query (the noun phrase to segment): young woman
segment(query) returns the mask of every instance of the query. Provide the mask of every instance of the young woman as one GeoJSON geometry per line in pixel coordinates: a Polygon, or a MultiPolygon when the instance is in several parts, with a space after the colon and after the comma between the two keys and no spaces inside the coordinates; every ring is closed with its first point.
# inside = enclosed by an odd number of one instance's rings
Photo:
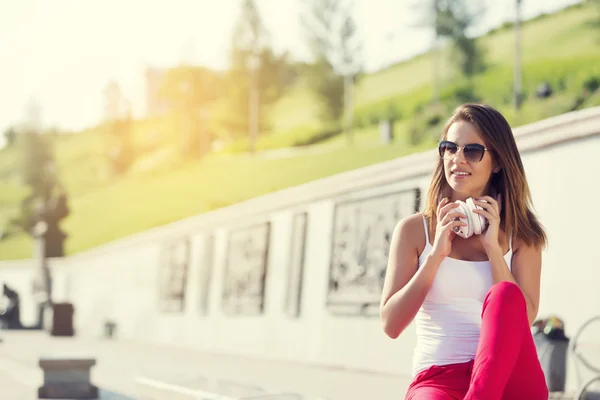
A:
{"type": "Polygon", "coordinates": [[[540,288],[541,252],[546,244],[546,236],[543,228],[531,210],[532,202],[522,162],[509,124],[499,112],[486,105],[464,104],[457,109],[446,125],[439,147],[440,159],[434,172],[424,213],[408,216],[398,223],[393,234],[381,304],[381,317],[386,335],[396,339],[415,318],[417,338],[413,359],[413,379],[405,399],[547,400],[548,391],[529,327],[537,315],[540,288]],[[471,236],[462,233],[475,230],[471,236]]]}

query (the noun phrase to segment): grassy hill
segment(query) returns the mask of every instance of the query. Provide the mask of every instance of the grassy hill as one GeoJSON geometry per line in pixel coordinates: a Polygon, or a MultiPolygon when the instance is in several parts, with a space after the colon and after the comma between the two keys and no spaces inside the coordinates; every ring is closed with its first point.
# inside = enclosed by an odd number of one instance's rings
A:
{"type": "MultiPolygon", "coordinates": [[[[498,29],[481,38],[480,42],[487,51],[488,71],[474,78],[466,94],[467,84],[446,60],[442,68],[444,80],[441,95],[444,107],[440,115],[428,106],[431,96],[432,56],[427,53],[364,77],[356,87],[356,140],[350,146],[343,136],[332,137],[310,146],[291,146],[321,133],[315,100],[307,87],[300,84],[288,92],[276,105],[272,113],[273,133],[260,139],[259,149],[272,149],[253,156],[241,152],[245,147],[243,141],[231,144],[199,161],[181,162],[175,150],[173,125],[167,120],[138,121],[135,127],[135,145],[144,151],[128,175],[115,181],[106,173],[105,144],[102,129],[96,128],[79,134],[58,136],[55,141],[55,150],[63,181],[71,197],[71,216],[61,225],[69,234],[66,251],[71,254],[147,229],[283,188],[394,158],[434,146],[442,122],[451,108],[463,101],[466,95],[491,104],[502,111],[513,126],[519,125],[577,109],[600,104],[600,90],[592,91],[600,80],[600,30],[592,27],[591,21],[596,11],[592,6],[581,5],[527,22],[523,28],[524,89],[527,97],[521,112],[517,115],[511,107],[513,34],[510,29],[498,29]],[[396,136],[393,145],[380,144],[376,123],[379,119],[389,114],[391,109],[396,119],[394,125],[396,136]],[[541,81],[549,81],[554,91],[554,96],[543,100],[534,98],[535,89],[541,81]]],[[[26,191],[19,181],[17,172],[18,156],[15,148],[0,150],[0,228],[17,211],[18,203],[26,191]]],[[[26,235],[18,234],[0,241],[0,259],[29,258],[32,253],[32,243],[26,235]]],[[[444,49],[444,56],[447,61],[450,49],[444,49]]]]}

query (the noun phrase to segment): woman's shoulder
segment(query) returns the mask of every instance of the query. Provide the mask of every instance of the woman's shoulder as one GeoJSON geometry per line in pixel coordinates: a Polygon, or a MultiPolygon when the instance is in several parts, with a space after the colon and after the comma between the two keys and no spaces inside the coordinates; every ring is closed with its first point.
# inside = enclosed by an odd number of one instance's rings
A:
{"type": "Polygon", "coordinates": [[[398,240],[409,241],[416,247],[420,249],[424,247],[426,238],[425,231],[424,221],[428,221],[427,220],[423,213],[418,212],[404,217],[398,221],[394,230],[394,235],[398,240]]]}
{"type": "Polygon", "coordinates": [[[520,251],[525,252],[532,252],[541,253],[542,251],[541,247],[533,244],[529,244],[519,235],[514,235],[512,239],[512,253],[516,253],[520,251]]]}
{"type": "Polygon", "coordinates": [[[418,212],[406,216],[399,220],[396,225],[396,230],[407,230],[413,233],[420,227],[422,231],[424,226],[424,221],[427,220],[423,213],[418,212]]]}

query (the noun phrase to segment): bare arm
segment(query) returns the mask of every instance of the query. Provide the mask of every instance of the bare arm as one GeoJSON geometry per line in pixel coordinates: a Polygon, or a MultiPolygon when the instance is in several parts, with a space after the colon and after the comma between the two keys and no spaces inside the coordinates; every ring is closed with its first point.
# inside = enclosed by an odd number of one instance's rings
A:
{"type": "Polygon", "coordinates": [[[500,247],[490,254],[490,261],[492,265],[492,276],[495,283],[503,281],[509,281],[517,284],[520,288],[525,298],[527,306],[527,313],[530,326],[537,316],[539,304],[541,272],[541,250],[520,243],[514,253],[512,261],[512,275],[504,259],[500,247]]]}
{"type": "Polygon", "coordinates": [[[508,267],[503,255],[503,251],[498,240],[498,235],[500,219],[501,196],[496,199],[489,196],[484,196],[474,202],[484,209],[473,211],[486,217],[490,223],[485,234],[480,237],[491,264],[491,270],[494,283],[508,281],[517,284],[520,288],[526,300],[528,320],[531,326],[537,315],[539,303],[541,267],[541,250],[526,245],[519,239],[515,240],[515,250],[513,254],[511,271],[508,267]]]}
{"type": "Polygon", "coordinates": [[[453,228],[466,225],[458,219],[465,216],[461,213],[456,211],[457,203],[449,203],[448,198],[443,198],[438,205],[437,210],[435,237],[431,252],[426,258],[422,266],[418,269],[418,252],[420,239],[425,236],[423,228],[422,216],[418,214],[405,218],[399,222],[393,233],[390,247],[390,251],[380,308],[380,313],[384,329],[387,335],[393,338],[397,338],[413,319],[423,303],[432,284],[440,264],[450,252],[452,240],[455,236],[453,228]]]}
{"type": "Polygon", "coordinates": [[[418,269],[418,238],[419,226],[422,226],[421,216],[417,214],[403,219],[396,226],[392,236],[390,251],[380,307],[380,314],[385,333],[392,338],[397,338],[413,319],[424,301],[439,266],[443,258],[430,254],[422,266],[418,269]]]}

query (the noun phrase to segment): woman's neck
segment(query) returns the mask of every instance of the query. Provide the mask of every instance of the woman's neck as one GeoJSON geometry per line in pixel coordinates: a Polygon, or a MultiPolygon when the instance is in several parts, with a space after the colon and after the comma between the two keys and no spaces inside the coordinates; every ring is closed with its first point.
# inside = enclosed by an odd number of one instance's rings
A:
{"type": "Polygon", "coordinates": [[[465,193],[461,193],[454,191],[452,193],[450,197],[450,201],[453,202],[459,200],[464,202],[465,201],[470,197],[474,198],[478,198],[485,195],[485,194],[490,192],[486,189],[486,190],[479,192],[465,193]]]}
{"type": "Polygon", "coordinates": [[[469,197],[476,198],[481,196],[477,194],[457,193],[455,192],[451,195],[450,200],[452,202],[454,202],[458,200],[465,202],[469,197]]]}

